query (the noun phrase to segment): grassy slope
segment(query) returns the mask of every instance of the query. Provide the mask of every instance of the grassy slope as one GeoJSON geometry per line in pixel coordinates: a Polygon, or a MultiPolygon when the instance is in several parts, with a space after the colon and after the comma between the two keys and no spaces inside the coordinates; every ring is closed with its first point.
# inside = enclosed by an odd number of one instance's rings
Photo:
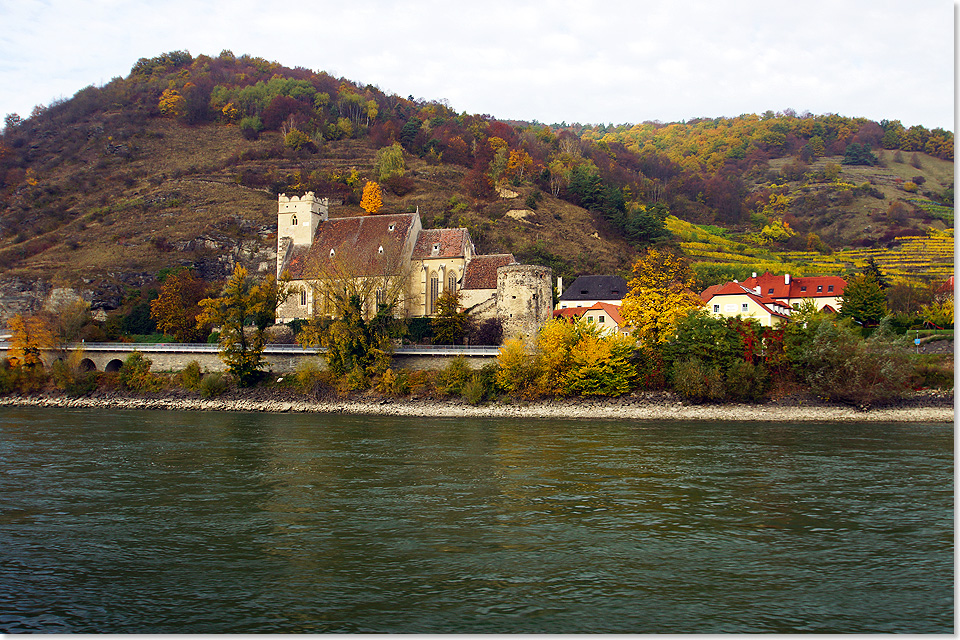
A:
{"type": "MultiPolygon", "coordinates": [[[[0,243],[0,264],[4,276],[36,276],[66,284],[109,278],[122,271],[152,274],[165,267],[221,258],[218,240],[245,241],[247,248],[275,246],[276,200],[270,192],[239,186],[234,178],[240,170],[283,173],[358,169],[361,175],[371,176],[375,150],[364,140],[329,142],[316,154],[234,163],[230,158],[246,151],[264,151],[282,143],[279,133],[265,133],[259,141],[244,140],[237,128],[208,125],[191,128],[157,118],[133,125],[123,114],[98,114],[54,136],[41,137],[34,152],[39,159],[36,188],[20,194],[13,205],[1,213],[5,232],[0,243]],[[108,151],[120,145],[133,149],[129,156],[108,151]],[[207,236],[215,242],[192,242],[207,236]]],[[[595,215],[546,194],[533,212],[523,202],[536,188],[528,185],[515,188],[520,197],[475,202],[461,191],[464,168],[451,165],[430,166],[420,159],[407,157],[408,174],[415,180],[415,190],[401,198],[386,192],[383,212],[420,210],[425,226],[469,226],[479,251],[486,253],[513,252],[521,257],[537,244],[565,261],[565,277],[587,273],[625,273],[636,251],[595,215]],[[450,213],[452,197],[468,205],[450,213]]],[[[852,244],[864,237],[879,238],[890,228],[882,217],[891,200],[915,197],[900,190],[894,181],[922,175],[928,180],[923,189],[939,191],[952,182],[953,164],[922,155],[923,169],[916,169],[908,163],[894,163],[892,152],[884,152],[885,167],[842,167],[841,179],[856,184],[870,180],[886,197],[882,200],[864,196],[848,204],[831,203],[828,211],[811,211],[810,226],[836,245],[852,244]],[[834,219],[827,225],[820,224],[826,214],[834,219]]],[[[333,216],[360,214],[358,205],[332,206],[333,216]]],[[[814,166],[837,162],[841,158],[828,158],[814,166]]],[[[790,160],[771,161],[774,170],[790,160]]],[[[908,223],[923,228],[922,221],[911,219],[908,223]]]]}
{"type": "MultiPolygon", "coordinates": [[[[940,193],[953,183],[953,163],[922,154],[918,154],[922,168],[914,168],[909,162],[912,154],[903,152],[904,162],[894,162],[894,152],[882,151],[878,154],[882,166],[858,166],[842,165],[842,156],[820,158],[809,167],[811,171],[823,170],[830,162],[841,166],[839,181],[858,185],[869,181],[885,198],[859,197],[848,204],[833,202],[830,211],[811,211],[812,223],[813,230],[836,248],[855,245],[860,246],[864,237],[879,243],[883,236],[895,223],[886,219],[886,213],[891,203],[898,200],[923,199],[917,194],[910,194],[901,189],[896,180],[906,182],[915,176],[923,176],[927,181],[920,190],[940,193]]],[[[921,221],[914,217],[903,222],[919,230],[929,227],[941,230],[947,227],[941,220],[931,220],[921,221]]],[[[778,169],[791,162],[792,158],[781,158],[770,162],[771,168],[778,169]]],[[[810,190],[831,191],[829,184],[811,185],[810,190]]],[[[791,191],[803,188],[799,182],[790,183],[791,191]]]]}

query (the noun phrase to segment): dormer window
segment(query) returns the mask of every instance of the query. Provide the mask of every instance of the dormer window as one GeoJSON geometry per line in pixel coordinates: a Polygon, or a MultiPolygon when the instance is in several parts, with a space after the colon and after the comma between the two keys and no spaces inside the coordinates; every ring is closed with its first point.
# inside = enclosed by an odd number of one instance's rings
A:
{"type": "Polygon", "coordinates": [[[438,253],[440,249],[440,245],[439,243],[435,243],[433,246],[432,251],[434,253],[438,253]]]}
{"type": "Polygon", "coordinates": [[[817,292],[819,293],[823,291],[823,287],[822,285],[818,285],[817,288],[817,292]]]}
{"type": "Polygon", "coordinates": [[[801,291],[802,292],[806,292],[807,288],[805,285],[803,287],[802,285],[800,289],[801,291]]]}
{"type": "Polygon", "coordinates": [[[390,223],[388,229],[389,227],[389,231],[392,232],[395,230],[395,223],[390,223]]]}
{"type": "Polygon", "coordinates": [[[774,288],[769,288],[768,290],[768,294],[773,294],[774,292],[774,288]]]}
{"type": "Polygon", "coordinates": [[[333,249],[331,249],[329,253],[329,255],[332,259],[335,255],[335,250],[333,249]]]}
{"type": "Polygon", "coordinates": [[[378,249],[378,254],[382,255],[384,252],[384,250],[381,244],[378,249]]]}
{"type": "Polygon", "coordinates": [[[828,292],[834,292],[834,285],[828,285],[828,292]]]}

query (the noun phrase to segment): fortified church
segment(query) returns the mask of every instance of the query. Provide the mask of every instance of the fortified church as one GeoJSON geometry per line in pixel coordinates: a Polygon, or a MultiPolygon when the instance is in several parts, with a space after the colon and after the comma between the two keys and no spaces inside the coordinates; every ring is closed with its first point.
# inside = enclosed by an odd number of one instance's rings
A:
{"type": "Polygon", "coordinates": [[[279,195],[277,276],[289,275],[292,294],[277,307],[277,323],[332,314],[325,301],[324,289],[351,281],[353,290],[362,291],[364,307],[370,314],[380,302],[398,296],[394,314],[404,318],[436,315],[438,296],[447,291],[459,292],[462,306],[477,320],[497,317],[502,321],[504,339],[532,335],[552,317],[552,271],[546,267],[519,264],[512,254],[477,255],[467,228],[423,229],[419,213],[373,215],[336,218],[329,218],[329,201],[308,191],[303,197],[279,195]]]}

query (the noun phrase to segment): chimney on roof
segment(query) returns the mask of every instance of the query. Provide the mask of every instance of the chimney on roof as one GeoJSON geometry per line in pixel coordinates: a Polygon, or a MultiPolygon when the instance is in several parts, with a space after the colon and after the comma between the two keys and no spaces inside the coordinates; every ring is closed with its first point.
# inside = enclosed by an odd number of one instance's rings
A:
{"type": "Polygon", "coordinates": [[[755,278],[757,277],[757,273],[756,272],[752,272],[752,277],[755,278]]]}
{"type": "Polygon", "coordinates": [[[758,285],[755,287],[755,291],[758,296],[761,295],[761,287],[762,286],[758,285]]]}
{"type": "Polygon", "coordinates": [[[785,285],[789,285],[790,283],[790,277],[789,273],[785,273],[787,274],[784,274],[784,279],[785,285]]]}

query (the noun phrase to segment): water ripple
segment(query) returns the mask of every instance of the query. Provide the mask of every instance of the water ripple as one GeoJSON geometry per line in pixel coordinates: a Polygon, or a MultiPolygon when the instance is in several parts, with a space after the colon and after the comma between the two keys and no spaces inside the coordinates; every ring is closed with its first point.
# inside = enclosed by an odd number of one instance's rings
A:
{"type": "Polygon", "coordinates": [[[475,420],[423,420],[292,415],[106,412],[15,409],[0,413],[0,632],[260,633],[265,632],[472,633],[877,632],[948,633],[953,630],[953,437],[949,425],[787,425],[475,420]]]}

